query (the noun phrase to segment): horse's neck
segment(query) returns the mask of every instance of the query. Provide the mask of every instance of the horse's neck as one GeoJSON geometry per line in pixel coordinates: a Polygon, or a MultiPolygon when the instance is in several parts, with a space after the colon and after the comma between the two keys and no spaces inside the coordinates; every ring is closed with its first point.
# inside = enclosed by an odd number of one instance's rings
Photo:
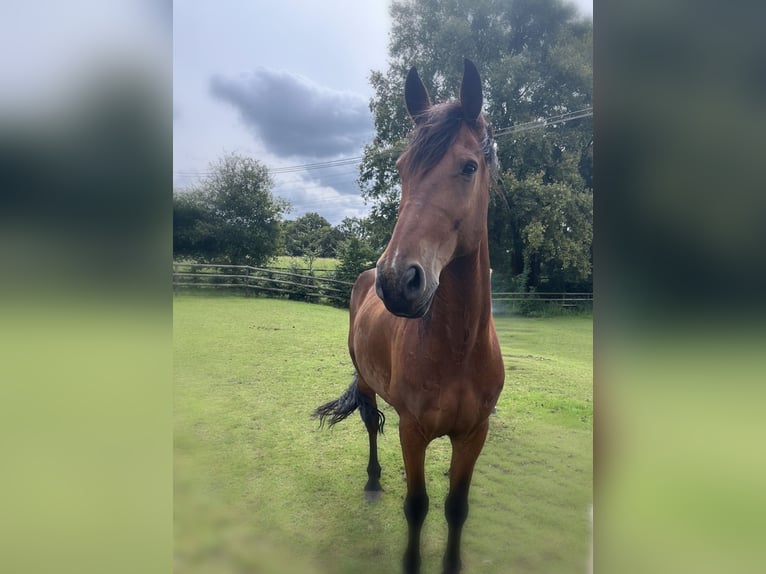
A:
{"type": "Polygon", "coordinates": [[[491,318],[491,296],[489,258],[486,240],[476,252],[453,260],[442,272],[432,314],[432,322],[436,323],[435,327],[441,327],[448,336],[455,338],[451,346],[471,345],[475,337],[489,329],[491,318]]]}

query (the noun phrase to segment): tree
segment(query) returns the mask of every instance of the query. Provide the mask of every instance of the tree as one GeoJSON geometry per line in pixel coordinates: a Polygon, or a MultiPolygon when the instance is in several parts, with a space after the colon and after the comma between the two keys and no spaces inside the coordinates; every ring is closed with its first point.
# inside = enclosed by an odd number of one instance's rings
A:
{"type": "MultiPolygon", "coordinates": [[[[371,235],[370,231],[369,218],[346,217],[335,229],[339,236],[340,240],[337,248],[336,255],[338,262],[334,275],[337,280],[353,283],[363,271],[373,268],[382,250],[374,248],[370,243],[371,235]]],[[[343,302],[347,306],[349,302],[350,292],[350,287],[343,302]]]]}
{"type": "Polygon", "coordinates": [[[457,96],[463,56],[471,58],[478,67],[484,83],[485,109],[496,132],[502,179],[490,207],[489,223],[491,262],[496,273],[512,277],[526,276],[525,287],[534,288],[566,287],[591,282],[590,263],[581,265],[580,254],[591,252],[592,206],[592,123],[588,117],[533,129],[533,122],[586,109],[592,104],[592,22],[578,17],[575,7],[560,0],[450,0],[394,1],[391,8],[393,22],[388,71],[371,73],[371,82],[376,92],[370,103],[377,135],[365,150],[359,179],[365,198],[372,203],[370,218],[376,241],[387,241],[393,228],[399,199],[399,182],[394,163],[404,147],[411,124],[403,105],[403,82],[409,67],[416,64],[434,102],[457,96]],[[569,235],[557,234],[546,224],[555,213],[572,211],[566,201],[578,206],[578,217],[569,214],[567,227],[578,231],[569,235]],[[568,247],[544,249],[535,242],[543,224],[548,243],[565,239],[568,247]],[[571,257],[560,258],[563,251],[577,253],[578,264],[569,264],[571,257]],[[582,241],[575,251],[572,242],[582,241]]]}
{"type": "Polygon", "coordinates": [[[369,217],[364,218],[354,217],[345,217],[335,229],[338,234],[339,239],[338,248],[342,247],[342,244],[353,238],[358,240],[366,245],[378,256],[385,248],[387,241],[379,245],[375,240],[376,235],[375,222],[369,217]]]}
{"type": "Polygon", "coordinates": [[[180,191],[174,191],[173,200],[173,250],[174,258],[187,257],[196,260],[202,260],[209,259],[208,255],[214,254],[216,249],[216,238],[213,212],[208,207],[203,194],[199,189],[186,192],[180,191]]]}
{"type": "Polygon", "coordinates": [[[365,240],[368,240],[367,219],[365,218],[353,217],[345,217],[337,227],[335,228],[339,234],[340,240],[345,240],[354,237],[365,240]]]}
{"type": "Polygon", "coordinates": [[[288,221],[284,223],[285,245],[285,250],[288,255],[306,257],[313,259],[317,257],[334,257],[338,236],[329,222],[316,212],[310,212],[293,221],[288,221]]]}
{"type": "MultiPolygon", "coordinates": [[[[362,272],[375,266],[377,255],[367,242],[356,236],[350,236],[341,243],[338,249],[337,255],[339,262],[335,270],[335,279],[349,283],[353,283],[362,272]]],[[[341,302],[347,306],[350,299],[351,288],[349,287],[345,300],[341,302]]]]}
{"type": "Polygon", "coordinates": [[[515,258],[520,262],[521,272],[514,274],[518,281],[512,287],[523,290],[531,286],[542,291],[557,292],[572,288],[587,289],[587,280],[592,274],[592,234],[593,195],[583,192],[563,182],[546,182],[543,173],[531,175],[520,181],[509,171],[502,176],[505,197],[514,207],[510,211],[507,206],[497,205],[492,213],[496,218],[490,221],[499,233],[517,242],[511,252],[502,241],[491,242],[491,259],[501,268],[513,268],[517,262],[508,259],[515,258]]]}
{"type": "Polygon", "coordinates": [[[196,190],[174,194],[174,257],[190,256],[205,261],[235,264],[263,265],[278,252],[282,238],[280,224],[282,214],[289,210],[289,205],[285,200],[272,196],[273,183],[266,167],[256,160],[235,154],[228,154],[211,166],[211,173],[196,190]]]}

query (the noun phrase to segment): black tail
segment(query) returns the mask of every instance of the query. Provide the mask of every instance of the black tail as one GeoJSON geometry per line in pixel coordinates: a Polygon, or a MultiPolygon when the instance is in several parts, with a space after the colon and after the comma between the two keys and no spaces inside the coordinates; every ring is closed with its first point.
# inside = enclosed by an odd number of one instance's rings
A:
{"type": "Polygon", "coordinates": [[[376,425],[378,432],[382,434],[385,421],[385,415],[375,407],[370,398],[360,392],[358,388],[357,375],[355,374],[353,382],[339,398],[319,406],[314,412],[312,416],[320,419],[320,428],[324,426],[325,420],[329,417],[329,427],[345,419],[358,408],[362,419],[366,425],[376,425]]]}

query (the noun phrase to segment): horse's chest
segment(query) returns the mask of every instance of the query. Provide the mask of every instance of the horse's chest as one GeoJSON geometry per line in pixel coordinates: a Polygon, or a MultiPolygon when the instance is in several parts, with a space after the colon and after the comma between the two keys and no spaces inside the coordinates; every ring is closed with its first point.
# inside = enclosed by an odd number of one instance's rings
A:
{"type": "Polygon", "coordinates": [[[453,367],[452,369],[436,369],[428,373],[403,372],[397,382],[392,386],[395,390],[394,405],[401,414],[408,414],[419,420],[426,433],[433,437],[457,433],[472,428],[489,415],[496,402],[502,386],[502,380],[495,380],[480,376],[475,369],[461,369],[453,367]]]}

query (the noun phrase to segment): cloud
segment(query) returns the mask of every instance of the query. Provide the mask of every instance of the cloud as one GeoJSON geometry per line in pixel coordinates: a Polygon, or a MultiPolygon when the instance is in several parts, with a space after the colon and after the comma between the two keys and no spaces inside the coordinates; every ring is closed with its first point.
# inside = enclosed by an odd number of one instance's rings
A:
{"type": "Polygon", "coordinates": [[[311,80],[295,74],[260,67],[250,76],[232,80],[215,74],[210,81],[210,89],[213,96],[232,105],[238,110],[245,125],[257,135],[271,153],[279,157],[302,158],[328,158],[343,155],[361,155],[362,146],[373,138],[374,133],[372,117],[364,97],[354,93],[339,91],[315,84],[311,80]]]}
{"type": "Polygon", "coordinates": [[[369,209],[360,196],[342,195],[334,187],[323,186],[318,181],[308,186],[303,180],[297,184],[288,183],[278,184],[275,189],[276,194],[290,201],[293,209],[286,219],[293,220],[309,212],[318,212],[333,225],[337,225],[346,217],[364,217],[368,215],[369,209]]]}
{"type": "Polygon", "coordinates": [[[275,175],[275,194],[288,200],[295,209],[289,214],[288,219],[294,219],[310,211],[319,212],[335,226],[345,217],[362,217],[368,214],[369,208],[362,199],[356,180],[358,176],[358,166],[351,166],[323,169],[316,172],[300,172],[279,174],[275,175]]]}

